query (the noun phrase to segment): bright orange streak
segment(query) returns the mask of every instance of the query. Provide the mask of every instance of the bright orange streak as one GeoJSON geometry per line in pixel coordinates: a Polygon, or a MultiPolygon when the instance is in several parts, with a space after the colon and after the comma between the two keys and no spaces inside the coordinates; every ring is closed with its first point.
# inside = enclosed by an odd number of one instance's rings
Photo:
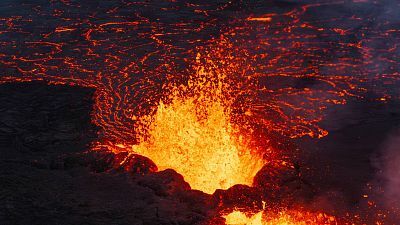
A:
{"type": "Polygon", "coordinates": [[[268,22],[272,21],[272,18],[270,17],[250,17],[246,20],[251,21],[257,21],[264,22],[268,22]]]}

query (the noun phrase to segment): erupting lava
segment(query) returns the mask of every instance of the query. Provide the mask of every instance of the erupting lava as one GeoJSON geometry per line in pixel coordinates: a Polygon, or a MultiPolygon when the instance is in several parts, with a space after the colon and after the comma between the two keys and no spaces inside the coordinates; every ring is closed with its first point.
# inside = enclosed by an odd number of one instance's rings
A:
{"type": "Polygon", "coordinates": [[[337,221],[335,217],[327,215],[323,213],[314,213],[295,211],[280,211],[277,215],[269,216],[266,218],[263,211],[261,211],[249,217],[241,211],[233,211],[233,212],[223,217],[226,219],[226,225],[318,225],[323,224],[327,225],[332,224],[337,224],[337,221]]]}
{"type": "Polygon", "coordinates": [[[251,185],[255,174],[261,169],[263,162],[259,156],[253,155],[236,128],[231,122],[229,102],[224,101],[223,94],[228,88],[224,82],[226,75],[219,73],[209,73],[201,66],[195,76],[191,76],[188,85],[173,89],[172,94],[167,105],[161,101],[154,116],[143,117],[144,128],[140,129],[139,136],[140,144],[132,147],[134,152],[148,157],[154,161],[161,170],[171,168],[182,174],[191,187],[211,194],[217,189],[227,189],[236,184],[242,184],[251,185]]]}
{"type": "MultiPolygon", "coordinates": [[[[162,170],[170,168],[180,173],[192,188],[211,194],[217,189],[227,189],[236,184],[252,185],[254,177],[266,161],[273,161],[276,155],[284,155],[287,161],[298,161],[291,147],[285,152],[286,142],[298,141],[302,137],[321,138],[329,134],[321,125],[329,106],[347,103],[348,98],[361,98],[367,92],[376,93],[382,103],[398,98],[400,49],[398,19],[399,4],[388,4],[378,1],[195,1],[138,1],[113,0],[106,1],[54,1],[8,1],[1,10],[7,14],[0,16],[0,63],[3,67],[0,83],[43,80],[51,84],[74,85],[96,89],[92,121],[99,129],[99,137],[91,149],[120,152],[120,148],[149,158],[162,170]],[[322,2],[309,5],[303,2],[322,2]],[[382,17],[381,12],[387,12],[387,16],[382,17]]],[[[251,217],[239,211],[225,216],[227,224],[338,224],[333,217],[318,213],[285,210],[277,214],[264,214],[260,212],[251,217]]],[[[281,185],[271,181],[273,188],[281,185]]],[[[335,215],[339,221],[343,215],[335,215]]]]}

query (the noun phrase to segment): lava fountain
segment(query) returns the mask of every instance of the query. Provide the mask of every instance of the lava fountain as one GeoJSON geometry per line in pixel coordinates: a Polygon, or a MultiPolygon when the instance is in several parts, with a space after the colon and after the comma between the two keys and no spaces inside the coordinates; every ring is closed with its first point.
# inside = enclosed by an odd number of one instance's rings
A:
{"type": "MultiPolygon", "coordinates": [[[[320,123],[325,121],[327,109],[373,94],[383,104],[389,104],[391,99],[399,99],[399,44],[398,10],[400,6],[396,1],[309,1],[321,3],[307,4],[303,1],[206,1],[194,4],[183,1],[129,1],[111,0],[106,4],[88,3],[84,1],[53,1],[49,4],[32,1],[25,3],[9,1],[4,6],[5,15],[0,15],[0,61],[2,72],[0,83],[44,80],[50,84],[73,85],[96,89],[92,121],[99,129],[99,137],[91,148],[95,150],[119,153],[121,149],[148,157],[162,170],[170,168],[183,175],[192,188],[211,194],[218,189],[227,189],[236,184],[252,185],[254,177],[266,162],[285,162],[307,163],[298,157],[297,146],[285,148],[287,142],[291,144],[303,141],[302,137],[323,138],[329,133],[320,123]],[[280,154],[282,159],[276,160],[274,154],[280,154]],[[43,25],[43,17],[50,23],[43,25]]],[[[237,211],[224,217],[228,224],[335,224],[334,218],[305,210],[291,211],[293,206],[284,205],[289,209],[276,214],[265,214],[265,210],[254,215],[237,211]]],[[[271,178],[262,183],[264,190],[273,193],[281,185],[271,178]]],[[[369,211],[359,213],[359,217],[365,217],[378,212],[368,200],[369,211]]],[[[280,171],[274,166],[261,177],[280,176],[280,171]]],[[[231,205],[226,204],[215,210],[227,210],[231,205]]],[[[319,186],[322,179],[316,177],[315,186],[319,186]]],[[[293,174],[302,175],[295,167],[293,174]]],[[[337,120],[327,120],[325,125],[337,120]]]]}
{"type": "MultiPolygon", "coordinates": [[[[187,85],[176,86],[171,88],[171,94],[166,98],[168,103],[160,102],[154,114],[140,119],[139,133],[138,138],[140,144],[132,146],[132,150],[136,153],[147,157],[154,161],[160,170],[171,168],[183,175],[192,188],[211,194],[217,189],[227,189],[236,184],[251,185],[254,177],[263,165],[263,159],[249,148],[241,135],[236,124],[232,124],[230,116],[231,110],[230,103],[226,100],[224,92],[229,89],[224,81],[227,77],[220,73],[209,73],[205,67],[199,66],[194,75],[190,77],[187,85]]],[[[197,60],[199,63],[199,54],[197,60]]]]}

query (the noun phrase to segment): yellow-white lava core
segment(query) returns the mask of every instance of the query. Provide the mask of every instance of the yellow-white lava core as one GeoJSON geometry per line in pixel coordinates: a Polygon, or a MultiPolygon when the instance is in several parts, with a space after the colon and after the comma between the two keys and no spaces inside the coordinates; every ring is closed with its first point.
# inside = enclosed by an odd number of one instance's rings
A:
{"type": "Polygon", "coordinates": [[[157,111],[153,118],[148,130],[148,138],[138,145],[133,146],[133,151],[149,158],[154,161],[160,170],[171,168],[183,175],[185,180],[190,184],[193,189],[201,190],[206,193],[212,193],[217,189],[226,189],[236,184],[242,184],[251,185],[254,176],[261,168],[263,164],[261,160],[251,155],[250,151],[240,144],[238,139],[233,137],[233,129],[226,111],[221,102],[215,102],[204,104],[196,103],[194,99],[174,99],[171,104],[167,105],[161,102],[158,107],[157,111]]]}

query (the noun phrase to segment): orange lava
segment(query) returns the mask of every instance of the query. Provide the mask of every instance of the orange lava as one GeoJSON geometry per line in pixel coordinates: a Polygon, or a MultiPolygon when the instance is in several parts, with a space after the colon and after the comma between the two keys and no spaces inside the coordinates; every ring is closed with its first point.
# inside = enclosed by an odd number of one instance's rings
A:
{"type": "Polygon", "coordinates": [[[227,189],[236,184],[252,185],[254,175],[263,167],[263,161],[259,155],[253,154],[250,148],[246,144],[235,125],[231,123],[229,102],[224,101],[223,94],[228,89],[223,82],[225,78],[224,74],[218,73],[207,73],[205,67],[200,67],[195,75],[191,76],[187,85],[172,88],[172,93],[168,100],[169,103],[160,102],[154,115],[146,116],[141,119],[142,123],[138,137],[140,143],[132,147],[133,151],[149,158],[154,161],[160,170],[171,168],[183,175],[185,180],[195,189],[211,194],[217,189],[227,189]]]}
{"type": "MultiPolygon", "coordinates": [[[[114,1],[94,7],[84,1],[64,1],[54,0],[45,7],[34,1],[21,8],[19,3],[4,4],[5,15],[0,15],[0,63],[3,68],[0,83],[40,80],[53,84],[75,85],[95,89],[92,121],[99,129],[99,139],[92,145],[92,150],[126,148],[154,160],[160,170],[171,168],[182,174],[191,187],[209,193],[238,184],[251,185],[253,177],[263,164],[263,157],[270,161],[269,138],[281,145],[286,144],[274,137],[253,135],[251,129],[256,128],[289,140],[306,136],[321,138],[329,134],[319,123],[324,119],[326,110],[335,104],[345,104],[349,98],[360,98],[368,90],[378,93],[377,99],[384,103],[398,98],[399,68],[399,28],[394,22],[373,13],[365,15],[364,10],[352,10],[353,15],[336,14],[341,10],[330,10],[326,17],[312,17],[313,13],[336,7],[347,9],[347,1],[310,4],[293,4],[293,8],[283,11],[264,6],[261,1],[248,10],[252,13],[247,16],[247,10],[236,10],[239,1],[206,1],[196,4],[185,4],[181,1],[114,1]],[[262,140],[260,150],[254,147],[251,138],[262,140]]],[[[273,216],[265,215],[261,212],[251,217],[237,211],[226,216],[227,224],[330,224],[332,218],[323,214],[289,211],[273,216]]],[[[385,5],[374,1],[353,0],[354,6],[371,8],[370,1],[385,10],[385,5]]]]}
{"type": "Polygon", "coordinates": [[[253,21],[268,22],[269,22],[273,19],[270,17],[250,17],[246,20],[253,21]]]}
{"type": "Polygon", "coordinates": [[[226,225],[323,225],[338,224],[336,218],[323,213],[314,213],[299,211],[282,211],[274,215],[266,215],[261,211],[251,216],[248,216],[244,213],[240,211],[234,211],[224,216],[226,220],[226,225]]]}

